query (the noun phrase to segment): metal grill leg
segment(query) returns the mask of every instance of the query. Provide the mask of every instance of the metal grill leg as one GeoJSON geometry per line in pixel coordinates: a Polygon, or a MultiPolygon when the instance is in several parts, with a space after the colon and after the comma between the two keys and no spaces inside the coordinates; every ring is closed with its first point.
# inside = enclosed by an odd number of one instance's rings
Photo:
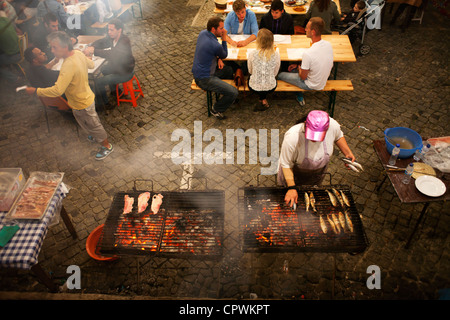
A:
{"type": "Polygon", "coordinates": [[[328,112],[331,118],[334,114],[334,110],[336,98],[337,92],[335,91],[331,91],[330,94],[330,96],[328,108],[328,112]]]}
{"type": "Polygon", "coordinates": [[[212,99],[212,92],[210,91],[206,91],[207,97],[207,103],[208,113],[208,117],[212,116],[211,115],[211,110],[213,102],[212,99]]]}

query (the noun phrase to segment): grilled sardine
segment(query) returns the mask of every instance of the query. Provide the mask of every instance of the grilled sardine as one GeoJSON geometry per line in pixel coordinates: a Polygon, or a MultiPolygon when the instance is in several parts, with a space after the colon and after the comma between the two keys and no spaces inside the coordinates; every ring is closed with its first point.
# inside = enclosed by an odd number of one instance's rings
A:
{"type": "Polygon", "coordinates": [[[342,197],[338,191],[334,188],[332,188],[332,190],[334,194],[338,200],[342,207],[344,207],[344,203],[342,197]]]}
{"type": "Polygon", "coordinates": [[[350,218],[350,214],[346,211],[345,213],[345,217],[347,225],[351,233],[352,231],[353,233],[353,226],[352,222],[350,218]]]}
{"type": "Polygon", "coordinates": [[[309,211],[310,200],[308,195],[305,191],[304,195],[306,210],[307,211],[309,211]]]}
{"type": "Polygon", "coordinates": [[[342,190],[340,190],[340,192],[342,196],[343,201],[345,204],[346,205],[349,207],[350,207],[350,203],[348,198],[342,190]]]}
{"type": "Polygon", "coordinates": [[[315,199],[313,193],[314,192],[310,192],[309,198],[311,205],[311,206],[316,213],[317,211],[315,207],[315,199]]]}
{"type": "Polygon", "coordinates": [[[334,232],[335,233],[337,234],[338,233],[336,227],[334,223],[330,218],[331,217],[327,216],[327,219],[332,228],[334,232]]]}
{"type": "Polygon", "coordinates": [[[332,219],[338,232],[336,233],[340,233],[341,231],[340,224],[338,219],[334,213],[330,216],[332,216],[332,219]]]}
{"type": "Polygon", "coordinates": [[[338,203],[335,196],[334,197],[333,193],[328,190],[325,191],[328,193],[330,200],[332,204],[332,205],[336,207],[338,204],[338,203]]]}
{"type": "Polygon", "coordinates": [[[338,215],[339,221],[342,228],[342,231],[343,229],[345,233],[345,231],[346,220],[344,214],[341,212],[339,212],[338,215]]]}
{"type": "Polygon", "coordinates": [[[328,230],[327,226],[326,225],[325,220],[322,218],[322,214],[320,217],[320,225],[323,232],[324,233],[326,234],[328,230]]]}

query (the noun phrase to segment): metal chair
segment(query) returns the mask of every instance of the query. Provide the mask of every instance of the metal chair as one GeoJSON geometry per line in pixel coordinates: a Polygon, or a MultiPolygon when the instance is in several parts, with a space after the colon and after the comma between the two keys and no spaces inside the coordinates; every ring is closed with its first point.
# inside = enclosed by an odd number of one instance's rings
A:
{"type": "MultiPolygon", "coordinates": [[[[50,129],[47,111],[47,107],[51,107],[55,108],[60,111],[67,111],[65,112],[71,111],[71,109],[67,101],[62,97],[61,96],[57,97],[42,97],[40,96],[39,98],[41,102],[44,107],[44,109],[46,120],[48,131],[48,133],[50,133],[50,129]]],[[[78,127],[76,124],[76,127],[77,135],[79,135],[78,127]]]]}
{"type": "Polygon", "coordinates": [[[20,52],[21,60],[15,63],[14,63],[17,67],[23,74],[26,78],[26,74],[25,71],[22,67],[21,64],[24,60],[24,53],[25,51],[28,47],[28,36],[26,32],[25,31],[22,35],[18,35],[18,39],[20,52]]]}

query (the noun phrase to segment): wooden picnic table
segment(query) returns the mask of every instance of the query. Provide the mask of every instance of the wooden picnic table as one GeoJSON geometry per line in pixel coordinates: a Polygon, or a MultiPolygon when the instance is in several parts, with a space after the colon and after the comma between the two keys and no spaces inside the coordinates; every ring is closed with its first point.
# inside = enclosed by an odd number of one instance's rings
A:
{"type": "MultiPolygon", "coordinates": [[[[291,7],[285,4],[284,7],[285,12],[286,12],[292,15],[305,15],[309,8],[310,3],[314,0],[307,0],[307,3],[303,6],[304,10],[300,11],[294,10],[295,7],[291,7]]],[[[265,3],[265,6],[260,7],[246,6],[256,14],[264,14],[270,11],[268,10],[270,9],[265,8],[266,5],[270,5],[271,3],[270,1],[269,3],[265,3]]],[[[215,6],[214,13],[219,14],[225,14],[229,13],[231,8],[223,9],[217,9],[215,6]]],[[[337,6],[338,12],[341,13],[340,1],[338,0],[334,0],[337,6]]],[[[230,4],[235,1],[229,1],[228,4],[230,4]]]]}
{"type": "MultiPolygon", "coordinates": [[[[322,35],[322,39],[330,42],[333,48],[334,62],[356,62],[356,58],[351,44],[347,35],[322,35]]],[[[275,43],[279,51],[281,60],[284,61],[299,61],[302,59],[290,59],[288,55],[288,48],[303,48],[308,49],[311,45],[311,39],[307,38],[306,35],[290,35],[291,43],[275,43]]],[[[244,47],[238,48],[228,45],[229,55],[232,50],[239,49],[237,56],[237,59],[232,59],[226,58],[229,60],[243,61],[247,60],[247,49],[256,49],[256,42],[254,41],[244,47]]]]}
{"type": "MultiPolygon", "coordinates": [[[[445,184],[446,188],[445,194],[439,197],[432,197],[422,194],[416,187],[413,178],[409,184],[403,184],[402,180],[404,173],[401,171],[387,171],[385,165],[387,165],[390,157],[390,155],[387,151],[385,141],[382,139],[378,140],[374,140],[373,143],[374,148],[379,160],[385,169],[385,177],[377,187],[378,192],[379,190],[386,179],[388,177],[395,190],[398,197],[402,203],[424,203],[424,206],[421,212],[414,228],[404,248],[408,248],[413,237],[430,203],[434,201],[445,201],[450,200],[450,180],[448,176],[444,176],[441,180],[445,184]]],[[[412,155],[410,158],[404,159],[398,159],[396,163],[397,167],[405,168],[410,163],[414,161],[412,155]]]]}

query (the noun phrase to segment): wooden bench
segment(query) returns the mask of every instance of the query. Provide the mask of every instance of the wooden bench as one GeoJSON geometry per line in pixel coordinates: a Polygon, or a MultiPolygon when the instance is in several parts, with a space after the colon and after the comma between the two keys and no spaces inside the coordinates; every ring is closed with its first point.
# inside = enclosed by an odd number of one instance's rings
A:
{"type": "MultiPolygon", "coordinates": [[[[117,18],[130,9],[133,5],[133,3],[128,3],[130,4],[122,4],[121,10],[119,12],[115,18],[117,18]]],[[[98,28],[102,29],[107,27],[108,23],[109,22],[105,22],[101,23],[98,21],[90,26],[93,28],[98,28]]]]}
{"type": "MultiPolygon", "coordinates": [[[[332,118],[333,117],[337,91],[353,91],[354,89],[351,80],[328,80],[323,90],[319,90],[329,92],[329,96],[330,98],[328,108],[328,112],[332,118]]],[[[316,90],[305,90],[281,80],[277,80],[277,85],[276,92],[313,92],[316,90]]],[[[207,95],[208,117],[211,115],[210,111],[213,105],[212,92],[206,91],[207,95]]],[[[195,83],[194,79],[191,84],[191,90],[203,90],[195,83]]],[[[236,87],[233,80],[221,80],[223,81],[235,87],[236,87]]],[[[240,91],[244,91],[244,87],[242,85],[237,89],[240,91]]],[[[248,82],[245,88],[245,91],[249,91],[248,82]]],[[[218,96],[216,93],[216,100],[218,96]]]]}

